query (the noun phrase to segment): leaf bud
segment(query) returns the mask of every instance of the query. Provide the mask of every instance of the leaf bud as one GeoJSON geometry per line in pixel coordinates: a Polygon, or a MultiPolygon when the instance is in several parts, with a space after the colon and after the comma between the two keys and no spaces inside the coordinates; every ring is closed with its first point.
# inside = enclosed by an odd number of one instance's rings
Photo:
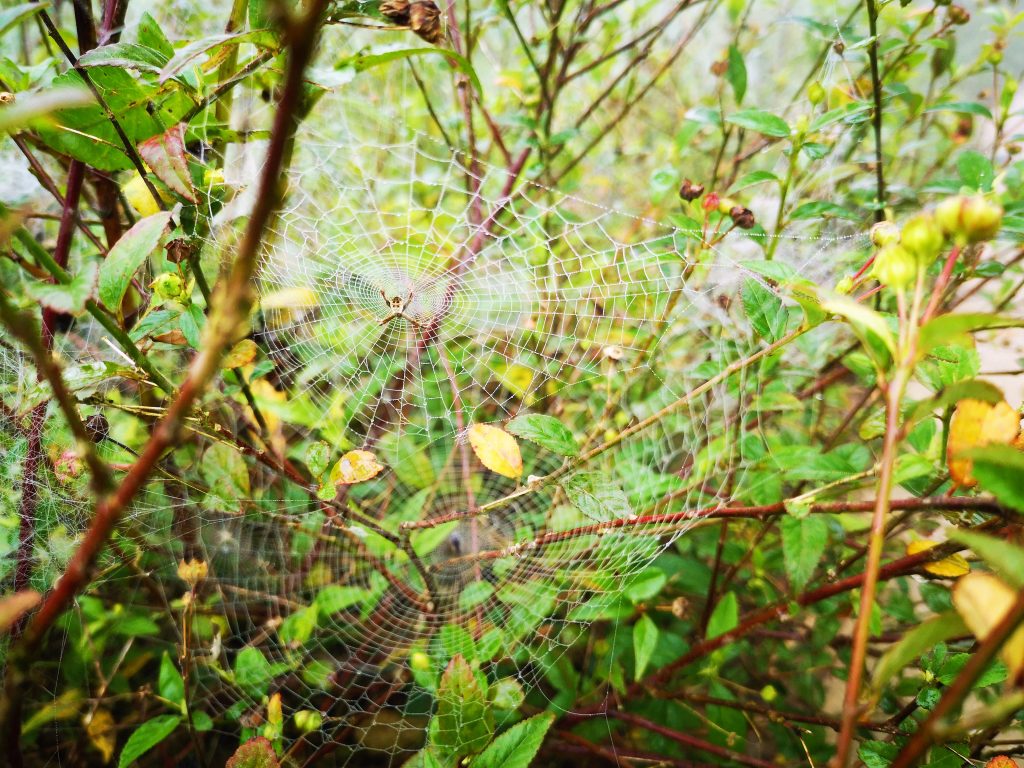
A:
{"type": "Polygon", "coordinates": [[[319,730],[322,724],[323,718],[321,713],[315,710],[299,710],[293,715],[295,724],[299,731],[306,733],[313,732],[319,730]]]}

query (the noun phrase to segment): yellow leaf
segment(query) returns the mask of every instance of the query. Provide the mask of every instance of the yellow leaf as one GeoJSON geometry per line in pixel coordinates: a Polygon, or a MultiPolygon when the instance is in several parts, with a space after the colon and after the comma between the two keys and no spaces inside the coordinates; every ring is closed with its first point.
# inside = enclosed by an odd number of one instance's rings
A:
{"type": "Polygon", "coordinates": [[[267,293],[260,298],[260,307],[265,310],[288,310],[302,308],[314,307],[318,305],[318,299],[316,294],[311,288],[295,287],[290,287],[267,293]]]}
{"type": "Polygon", "coordinates": [[[110,712],[105,709],[98,708],[86,724],[86,729],[90,742],[101,754],[104,763],[109,763],[114,755],[117,741],[115,724],[114,719],[110,712]]]}
{"type": "Polygon", "coordinates": [[[140,216],[147,217],[162,211],[160,205],[153,196],[143,177],[136,171],[122,187],[122,191],[125,199],[140,216]]]}
{"type": "Polygon", "coordinates": [[[41,601],[41,594],[33,590],[24,590],[12,594],[0,599],[0,632],[4,632],[28,611],[35,607],[41,601]]]}
{"type": "Polygon", "coordinates": [[[961,455],[964,451],[981,446],[1013,443],[1020,431],[1020,415],[1003,400],[995,405],[974,399],[963,399],[958,403],[950,424],[947,448],[947,462],[951,478],[961,487],[974,487],[978,481],[970,474],[974,463],[961,455]]]}
{"type": "MultiPolygon", "coordinates": [[[[1017,598],[1017,592],[991,573],[978,571],[959,578],[953,590],[952,599],[954,606],[970,630],[982,642],[1009,611],[1017,598]]],[[[1001,655],[1014,679],[1024,665],[1024,627],[1019,627],[1003,645],[1001,655]]]]}
{"type": "Polygon", "coordinates": [[[255,359],[258,349],[256,343],[250,339],[243,339],[233,346],[230,351],[226,354],[222,362],[221,367],[225,369],[234,368],[239,368],[250,363],[255,359]]]}
{"type": "Polygon", "coordinates": [[[376,456],[368,451],[354,450],[346,453],[341,458],[333,467],[330,474],[330,481],[336,485],[350,485],[368,480],[379,474],[385,468],[377,460],[376,456]]]}
{"type": "Polygon", "coordinates": [[[522,458],[518,444],[510,434],[497,427],[481,424],[474,424],[467,430],[471,447],[478,458],[485,467],[503,476],[515,479],[520,477],[523,472],[522,458]]]}
{"type": "Polygon", "coordinates": [[[513,364],[508,366],[500,376],[501,382],[510,392],[521,400],[525,400],[533,384],[533,372],[529,367],[519,364],[513,364]]]}
{"type": "MultiPolygon", "coordinates": [[[[959,554],[954,554],[940,560],[927,563],[922,566],[925,571],[936,576],[950,578],[957,578],[970,573],[970,567],[967,561],[959,554]]],[[[937,546],[936,542],[924,540],[910,542],[906,548],[906,555],[914,555],[937,546]]]]}

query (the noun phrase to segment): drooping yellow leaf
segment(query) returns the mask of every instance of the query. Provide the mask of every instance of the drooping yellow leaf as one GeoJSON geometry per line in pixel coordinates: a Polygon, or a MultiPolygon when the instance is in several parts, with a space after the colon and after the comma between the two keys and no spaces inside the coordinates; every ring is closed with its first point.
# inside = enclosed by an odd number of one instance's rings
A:
{"type": "Polygon", "coordinates": [[[522,458],[518,444],[514,437],[500,428],[483,424],[474,424],[467,430],[471,447],[478,458],[485,467],[503,476],[515,479],[520,477],[523,472],[522,458]]]}
{"type": "Polygon", "coordinates": [[[366,481],[376,476],[385,468],[377,461],[377,457],[370,451],[354,450],[345,453],[332,469],[330,475],[330,481],[336,485],[348,485],[366,481]]]}
{"type": "Polygon", "coordinates": [[[258,349],[256,343],[251,339],[243,339],[233,346],[223,359],[221,367],[227,369],[239,368],[250,363],[255,359],[258,349]]]}
{"type": "Polygon", "coordinates": [[[951,477],[959,486],[972,487],[978,483],[972,475],[973,462],[962,454],[968,450],[987,445],[1012,444],[1020,432],[1020,416],[1005,400],[994,405],[983,401],[972,399],[964,399],[959,401],[950,423],[947,451],[947,462],[951,477]]]}
{"type": "Polygon", "coordinates": [[[117,741],[114,718],[108,710],[99,707],[86,724],[86,731],[90,742],[102,756],[103,763],[109,763],[115,752],[117,741]]]}
{"type": "MultiPolygon", "coordinates": [[[[925,571],[936,576],[948,578],[957,578],[970,573],[970,567],[967,561],[960,555],[955,553],[940,560],[927,563],[922,566],[925,571]]],[[[906,548],[906,555],[914,555],[937,546],[937,542],[922,540],[909,542],[906,548]]]]}
{"type": "MultiPolygon", "coordinates": [[[[953,589],[952,602],[967,626],[978,639],[983,641],[1009,611],[1016,600],[1017,591],[989,572],[976,571],[960,578],[953,589]]],[[[1001,657],[1011,672],[1011,677],[1015,677],[1024,665],[1024,627],[1019,627],[1001,648],[1001,657]]]]}

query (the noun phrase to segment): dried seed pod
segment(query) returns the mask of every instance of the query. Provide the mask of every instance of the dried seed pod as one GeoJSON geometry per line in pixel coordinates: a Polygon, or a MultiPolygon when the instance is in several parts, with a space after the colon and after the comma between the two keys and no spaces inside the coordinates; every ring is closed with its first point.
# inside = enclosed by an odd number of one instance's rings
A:
{"type": "Polygon", "coordinates": [[[685,179],[679,190],[679,197],[684,200],[689,202],[698,198],[704,193],[704,188],[702,185],[695,183],[688,179],[685,179]]]}
{"type": "Polygon", "coordinates": [[[970,20],[971,16],[967,9],[958,5],[950,5],[947,11],[947,18],[953,25],[962,25],[967,24],[970,20]]]}
{"type": "Polygon", "coordinates": [[[14,103],[16,99],[14,94],[10,92],[4,91],[0,91],[0,105],[5,105],[14,103]]]}
{"type": "Polygon", "coordinates": [[[87,418],[84,423],[85,430],[89,435],[93,442],[98,443],[106,439],[109,435],[109,424],[107,418],[101,413],[97,413],[87,418]]]}
{"type": "Polygon", "coordinates": [[[409,0],[386,0],[380,4],[379,9],[380,13],[386,18],[401,26],[407,26],[409,23],[409,0]]]}
{"type": "Polygon", "coordinates": [[[734,206],[729,210],[729,215],[735,225],[743,229],[750,229],[754,227],[756,223],[755,217],[753,213],[750,209],[740,206],[734,206]]]}
{"type": "Polygon", "coordinates": [[[439,45],[444,39],[445,35],[441,19],[440,8],[431,0],[423,0],[418,2],[414,2],[409,5],[409,27],[416,35],[432,45],[439,45]]]}

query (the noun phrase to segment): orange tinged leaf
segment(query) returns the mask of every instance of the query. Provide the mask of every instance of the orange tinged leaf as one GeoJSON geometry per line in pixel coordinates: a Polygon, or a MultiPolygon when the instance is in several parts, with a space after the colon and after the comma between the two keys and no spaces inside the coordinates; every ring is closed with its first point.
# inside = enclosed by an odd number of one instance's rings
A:
{"type": "Polygon", "coordinates": [[[383,471],[384,466],[377,461],[377,457],[369,451],[355,450],[345,453],[333,467],[330,474],[330,481],[336,485],[348,485],[362,482],[371,479],[383,471]]]}
{"type": "MultiPolygon", "coordinates": [[[[957,578],[970,573],[970,567],[965,558],[958,554],[954,554],[940,560],[926,563],[922,567],[926,572],[936,576],[947,578],[957,578]]],[[[924,540],[909,542],[906,548],[906,555],[913,555],[930,549],[936,546],[936,542],[924,540]]]]}
{"type": "Polygon", "coordinates": [[[86,724],[86,731],[91,743],[101,755],[104,764],[109,763],[113,757],[117,744],[117,731],[113,717],[109,711],[99,707],[86,724]]]}
{"type": "Polygon", "coordinates": [[[947,446],[947,462],[951,478],[961,487],[974,487],[978,481],[972,476],[973,462],[961,454],[971,449],[987,445],[1012,444],[1020,433],[1020,415],[1005,400],[994,405],[979,400],[965,399],[959,401],[951,421],[947,446]]]}
{"type": "MultiPolygon", "coordinates": [[[[990,572],[975,571],[959,579],[953,590],[952,599],[954,606],[970,630],[982,642],[1010,610],[1016,599],[1018,592],[990,572]]],[[[1015,677],[1024,665],[1024,627],[1019,627],[1005,643],[1000,651],[1002,658],[1011,672],[1011,677],[1015,677]]]]}
{"type": "Polygon", "coordinates": [[[501,475],[514,479],[520,478],[524,470],[519,446],[514,437],[502,429],[490,425],[474,424],[468,430],[469,443],[477,457],[485,467],[501,475]]]}
{"type": "Polygon", "coordinates": [[[258,349],[256,343],[251,339],[243,339],[233,346],[230,351],[226,354],[221,364],[221,368],[228,369],[239,368],[250,363],[255,359],[258,349]]]}

